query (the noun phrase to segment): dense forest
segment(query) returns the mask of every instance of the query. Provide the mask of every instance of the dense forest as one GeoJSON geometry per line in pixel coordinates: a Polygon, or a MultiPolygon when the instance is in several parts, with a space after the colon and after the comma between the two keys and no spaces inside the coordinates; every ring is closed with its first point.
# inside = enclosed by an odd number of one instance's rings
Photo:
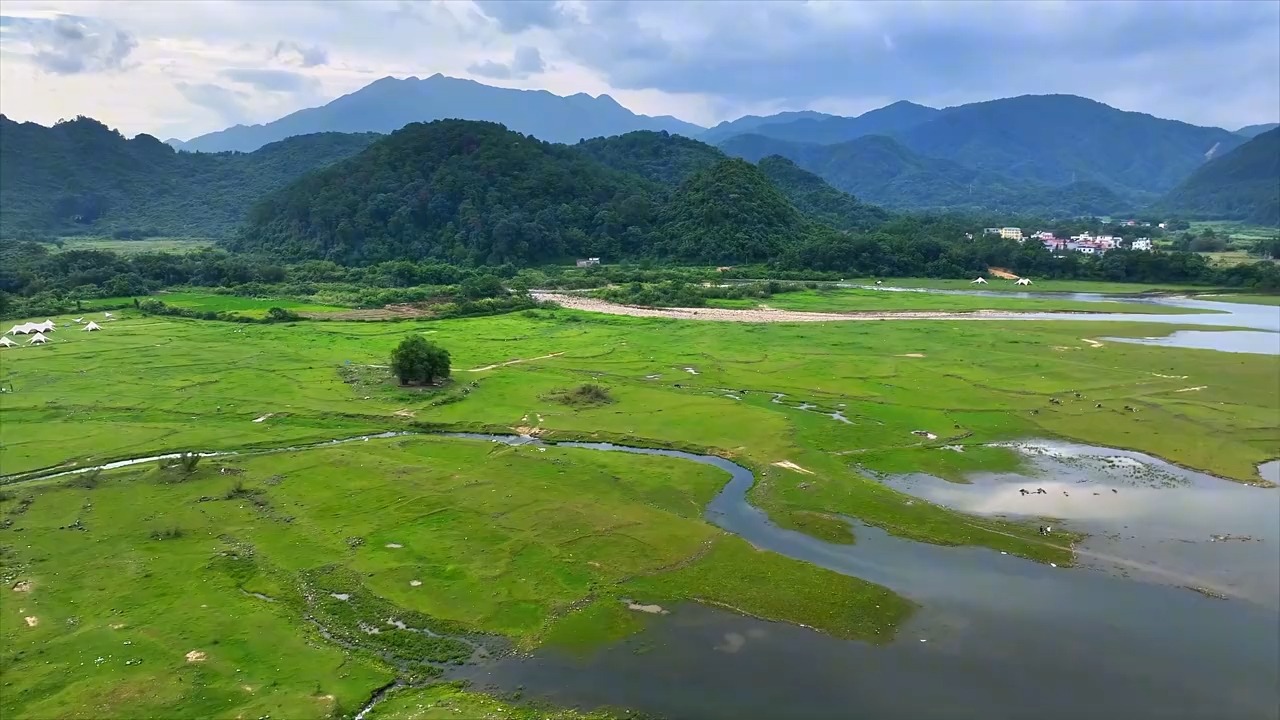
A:
{"type": "Polygon", "coordinates": [[[17,123],[0,115],[0,226],[7,237],[94,233],[136,237],[157,235],[215,237],[226,235],[242,221],[249,207],[265,193],[279,188],[309,171],[355,154],[372,142],[376,135],[327,133],[289,138],[251,153],[180,153],[145,133],[129,140],[95,120],[82,117],[47,128],[33,123],[17,123]]]}
{"type": "Polygon", "coordinates": [[[823,179],[834,187],[875,204],[894,209],[922,209],[1044,214],[1051,216],[1103,215],[1131,211],[1133,204],[1100,184],[1092,182],[1078,182],[1058,187],[1031,180],[1015,180],[998,172],[972,169],[949,160],[921,156],[889,136],[872,135],[837,144],[796,143],[754,134],[743,134],[728,139],[720,145],[726,153],[755,162],[774,155],[786,158],[823,179]]]}
{"type": "Polygon", "coordinates": [[[1238,220],[1257,225],[1280,226],[1280,127],[1260,134],[1239,147],[1206,163],[1160,201],[1159,207],[1171,212],[1202,218],[1238,220]]]}

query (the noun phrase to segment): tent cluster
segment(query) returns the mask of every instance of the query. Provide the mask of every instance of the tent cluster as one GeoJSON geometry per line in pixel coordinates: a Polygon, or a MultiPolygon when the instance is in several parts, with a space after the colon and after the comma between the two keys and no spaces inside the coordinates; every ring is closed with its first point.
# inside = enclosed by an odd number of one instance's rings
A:
{"type": "Polygon", "coordinates": [[[29,323],[13,326],[6,334],[16,335],[41,334],[54,331],[56,327],[55,323],[51,320],[47,320],[42,323],[29,323]]]}
{"type": "MultiPolygon", "coordinates": [[[[20,345],[7,335],[31,335],[27,344],[32,345],[46,344],[50,341],[46,334],[53,332],[58,328],[52,320],[47,319],[42,323],[27,323],[11,327],[4,336],[0,336],[0,347],[14,347],[20,345]]],[[[95,322],[91,321],[83,325],[82,330],[88,332],[99,331],[103,328],[95,322]]],[[[78,318],[73,321],[77,324],[84,324],[84,318],[78,318]]],[[[111,313],[104,313],[104,317],[108,319],[112,317],[111,313]]]]}
{"type": "MultiPolygon", "coordinates": [[[[1027,286],[1032,285],[1032,281],[1027,278],[1018,278],[1015,283],[1015,285],[1022,286],[1027,286]]],[[[985,285],[989,283],[981,276],[969,282],[973,284],[985,285]]]]}

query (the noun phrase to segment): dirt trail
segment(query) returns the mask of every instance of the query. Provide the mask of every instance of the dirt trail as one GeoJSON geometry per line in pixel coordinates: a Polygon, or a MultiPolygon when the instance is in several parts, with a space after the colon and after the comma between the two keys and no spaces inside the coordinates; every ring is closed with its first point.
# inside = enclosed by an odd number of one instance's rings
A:
{"type": "Polygon", "coordinates": [[[506,362],[493,364],[475,368],[468,369],[467,372],[479,372],[507,366],[515,364],[556,357],[563,355],[563,351],[537,357],[511,360],[506,362]]]}
{"type": "Polygon", "coordinates": [[[995,320],[1018,318],[1026,314],[1016,312],[981,310],[966,312],[931,311],[863,312],[837,313],[791,311],[772,309],[660,308],[623,305],[597,299],[558,293],[539,292],[531,294],[536,300],[554,302],[566,308],[591,312],[638,317],[652,317],[691,320],[759,323],[786,322],[869,321],[880,320],[947,319],[995,320]]]}

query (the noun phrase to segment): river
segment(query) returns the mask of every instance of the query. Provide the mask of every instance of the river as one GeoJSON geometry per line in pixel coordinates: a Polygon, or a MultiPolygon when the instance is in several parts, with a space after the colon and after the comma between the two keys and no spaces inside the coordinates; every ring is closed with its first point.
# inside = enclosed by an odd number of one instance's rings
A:
{"type": "MultiPolygon", "coordinates": [[[[653,617],[640,635],[585,657],[548,649],[460,669],[455,675],[485,688],[522,692],[563,705],[622,705],[672,718],[1082,718],[1278,718],[1276,679],[1280,669],[1280,624],[1271,592],[1280,564],[1275,525],[1253,527],[1251,541],[1222,541],[1212,563],[1238,566],[1234,579],[1261,572],[1263,592],[1236,593],[1227,601],[1176,586],[1182,582],[1215,586],[1214,582],[1174,568],[1145,582],[1089,568],[1056,568],[976,547],[941,547],[900,539],[852,520],[858,543],[839,546],[775,526],[745,499],[754,479],[748,470],[722,458],[594,443],[562,443],[569,447],[678,457],[724,469],[731,479],[705,511],[707,520],[761,548],[881,584],[923,605],[888,648],[841,640],[798,627],[760,621],[688,603],[674,606],[670,615],[653,617]]],[[[1234,497],[1226,503],[1280,511],[1276,491],[1212,480],[1234,497]]],[[[1210,515],[1196,528],[1196,513],[1186,514],[1187,532],[1207,543],[1218,516],[1210,515]]],[[[537,442],[530,438],[463,435],[475,439],[518,443],[537,442]]],[[[1113,456],[1112,450],[1072,446],[1078,451],[1113,456]]],[[[1123,571],[1126,558],[1100,564],[1123,571]]],[[[1176,496],[1180,487],[1161,490],[1176,496]]]]}

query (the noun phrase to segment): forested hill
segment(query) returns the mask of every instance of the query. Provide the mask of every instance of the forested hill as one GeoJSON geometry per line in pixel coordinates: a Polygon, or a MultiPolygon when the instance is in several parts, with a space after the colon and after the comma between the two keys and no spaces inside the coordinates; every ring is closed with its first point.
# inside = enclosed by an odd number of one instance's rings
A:
{"type": "Polygon", "coordinates": [[[726,153],[755,162],[771,155],[784,157],[820,177],[834,187],[872,203],[893,209],[910,210],[955,210],[1006,213],[1034,213],[1052,216],[1105,215],[1130,209],[1132,204],[1099,184],[1082,182],[1056,187],[1033,181],[1016,180],[993,171],[975,170],[948,160],[922,156],[890,137],[872,135],[837,144],[796,143],[753,134],[734,136],[720,145],[726,153]]]}
{"type": "Polygon", "coordinates": [[[1158,207],[1169,212],[1197,218],[1239,220],[1259,225],[1280,225],[1280,127],[1260,134],[1234,150],[1207,163],[1161,200],[1158,207]]]}
{"type": "MultiPolygon", "coordinates": [[[[412,124],[377,142],[361,154],[303,178],[264,199],[250,214],[249,223],[231,247],[287,259],[323,258],[353,265],[407,258],[481,264],[526,264],[593,255],[609,259],[657,257],[695,262],[729,263],[770,258],[782,243],[796,242],[809,232],[820,232],[753,165],[727,159],[692,174],[676,187],[607,166],[577,148],[543,142],[492,123],[448,120],[412,124]]],[[[672,179],[678,174],[663,162],[647,163],[653,176],[672,179]]]]}
{"type": "Polygon", "coordinates": [[[0,225],[6,235],[100,233],[217,236],[229,234],[259,197],[282,186],[311,170],[354,155],[374,140],[377,135],[326,133],[294,137],[264,147],[252,153],[179,153],[149,134],[128,139],[97,121],[83,117],[46,127],[33,123],[17,123],[0,115],[0,225]]]}
{"type": "Polygon", "coordinates": [[[892,215],[882,208],[862,202],[852,195],[838,190],[816,175],[801,168],[791,161],[781,156],[772,155],[759,160],[758,166],[762,173],[802,212],[812,219],[840,230],[857,231],[869,231],[888,221],[892,215]]]}

